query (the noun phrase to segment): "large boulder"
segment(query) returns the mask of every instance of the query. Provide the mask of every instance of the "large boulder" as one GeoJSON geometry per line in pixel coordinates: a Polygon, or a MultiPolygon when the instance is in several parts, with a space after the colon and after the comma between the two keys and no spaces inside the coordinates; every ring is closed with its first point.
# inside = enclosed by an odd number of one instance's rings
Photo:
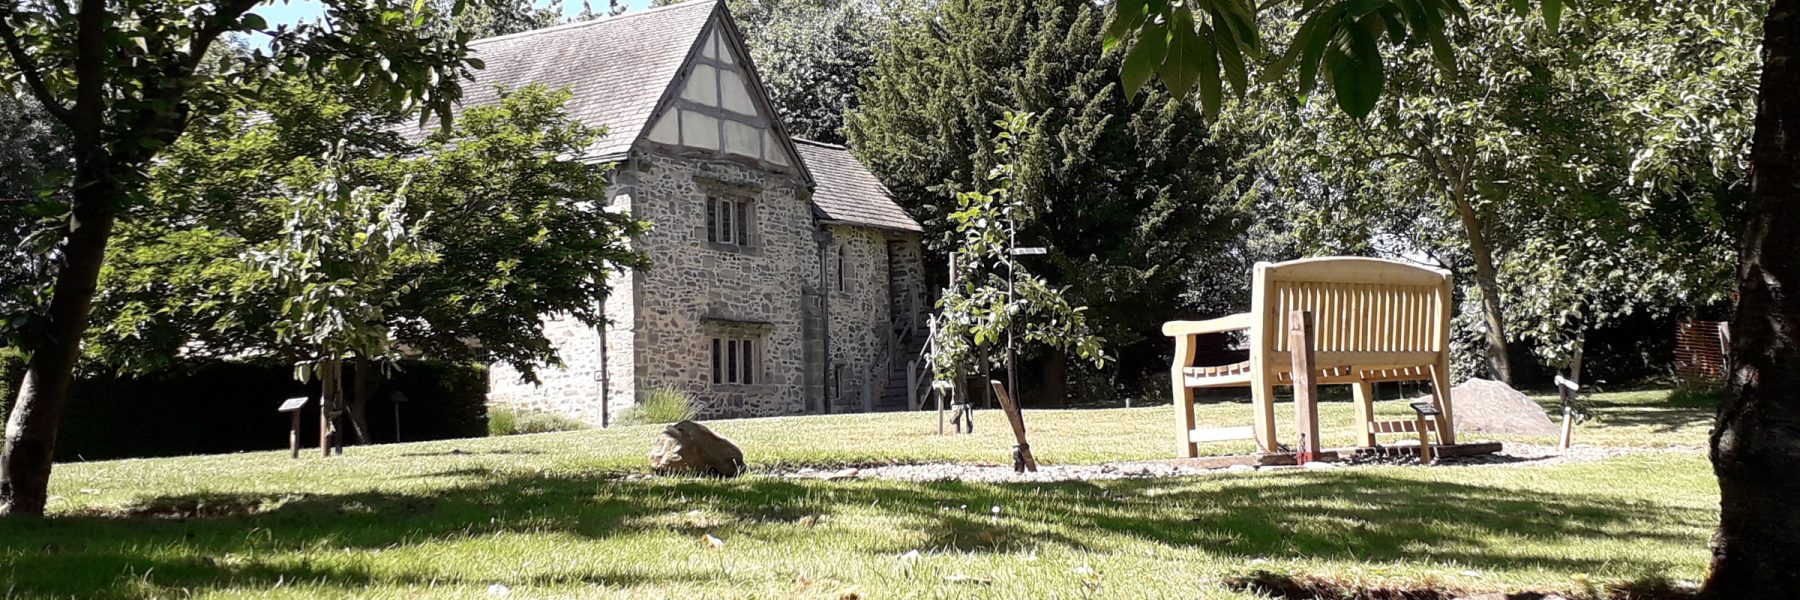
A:
{"type": "Polygon", "coordinates": [[[692,421],[683,421],[667,427],[649,450],[649,462],[653,471],[664,474],[684,474],[734,477],[743,473],[745,468],[742,451],[731,441],[692,421]]]}
{"type": "Polygon", "coordinates": [[[1482,379],[1470,379],[1451,388],[1451,397],[1457,433],[1479,433],[1512,435],[1559,436],[1559,430],[1540,405],[1522,393],[1501,382],[1482,379]]]}

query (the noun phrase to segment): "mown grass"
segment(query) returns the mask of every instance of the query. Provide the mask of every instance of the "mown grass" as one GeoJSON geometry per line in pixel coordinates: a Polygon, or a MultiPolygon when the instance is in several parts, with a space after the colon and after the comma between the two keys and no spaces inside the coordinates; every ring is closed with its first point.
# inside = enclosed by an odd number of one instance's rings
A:
{"type": "MultiPolygon", "coordinates": [[[[859,597],[864,598],[1251,597],[1220,582],[1259,570],[1316,575],[1375,585],[1404,582],[1496,591],[1526,589],[1579,592],[1608,582],[1701,577],[1718,495],[1701,447],[1709,406],[1668,406],[1655,391],[1597,398],[1598,418],[1578,432],[1578,442],[1601,445],[1694,447],[1584,463],[1503,468],[1385,467],[1221,475],[1180,479],[1024,484],[797,481],[756,474],[732,481],[619,477],[643,471],[644,453],[658,426],[357,448],[330,460],[265,453],[59,465],[50,520],[0,522],[0,587],[13,597],[489,597],[503,591],[511,597],[859,597]],[[723,540],[722,548],[701,542],[703,534],[723,540]]],[[[714,426],[743,445],[753,467],[940,461],[1001,463],[1011,443],[998,412],[985,411],[974,436],[938,437],[933,414],[888,414],[715,422],[714,426]]],[[[1174,441],[1167,406],[1116,410],[1027,411],[1034,449],[1045,464],[1165,458],[1174,441]]],[[[1245,404],[1204,407],[1203,420],[1220,425],[1244,421],[1245,404]]],[[[1327,442],[1347,434],[1348,405],[1327,404],[1327,442]]],[[[1403,403],[1383,403],[1382,411],[1404,412],[1403,403]]]]}

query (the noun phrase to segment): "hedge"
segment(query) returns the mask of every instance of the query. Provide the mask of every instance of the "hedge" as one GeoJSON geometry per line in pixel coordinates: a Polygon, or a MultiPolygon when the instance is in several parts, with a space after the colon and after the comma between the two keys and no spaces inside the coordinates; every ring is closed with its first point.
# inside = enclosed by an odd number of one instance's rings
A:
{"type": "Polygon", "coordinates": [[[0,348],[0,430],[4,430],[4,424],[9,414],[8,409],[16,396],[18,384],[23,377],[25,365],[21,356],[13,348],[0,348]]]}
{"type": "MultiPolygon", "coordinates": [[[[58,434],[57,455],[59,461],[231,452],[285,448],[292,417],[275,410],[287,398],[304,395],[313,398],[302,412],[301,443],[316,448],[318,437],[318,388],[295,381],[291,365],[253,362],[193,361],[179,367],[139,376],[84,375],[74,383],[58,434]]],[[[486,436],[486,371],[481,366],[430,361],[403,361],[387,376],[374,378],[366,413],[374,442],[412,441],[486,436]],[[396,391],[407,400],[399,406],[399,428],[396,432],[394,401],[396,391]]],[[[22,369],[16,356],[0,356],[0,387],[9,403],[22,369]]],[[[350,432],[348,419],[339,426],[350,432]]],[[[354,390],[352,382],[346,381],[346,390],[354,390]]]]}

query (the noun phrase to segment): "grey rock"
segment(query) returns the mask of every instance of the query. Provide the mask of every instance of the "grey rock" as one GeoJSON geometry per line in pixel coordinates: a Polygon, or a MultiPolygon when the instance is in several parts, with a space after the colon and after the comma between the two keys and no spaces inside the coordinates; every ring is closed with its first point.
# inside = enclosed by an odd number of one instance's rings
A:
{"type": "Polygon", "coordinates": [[[1451,389],[1451,399],[1457,433],[1477,433],[1544,436],[1557,436],[1560,430],[1551,420],[1541,406],[1522,393],[1501,382],[1481,379],[1469,379],[1451,389]]]}
{"type": "Polygon", "coordinates": [[[649,450],[649,462],[653,471],[663,474],[686,474],[734,477],[744,472],[745,465],[742,451],[731,441],[692,421],[683,421],[667,427],[649,450]]]}

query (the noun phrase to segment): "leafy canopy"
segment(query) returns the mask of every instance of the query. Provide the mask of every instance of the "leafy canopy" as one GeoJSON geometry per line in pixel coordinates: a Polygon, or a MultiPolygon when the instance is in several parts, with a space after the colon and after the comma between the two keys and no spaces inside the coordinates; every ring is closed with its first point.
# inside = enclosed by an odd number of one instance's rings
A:
{"type": "MultiPolygon", "coordinates": [[[[1243,212],[1220,191],[1233,185],[1225,165],[1237,150],[1233,140],[1214,135],[1198,107],[1156,88],[1132,98],[1121,91],[1119,55],[1104,50],[1105,11],[1086,0],[972,0],[938,3],[926,13],[900,24],[878,57],[845,127],[851,145],[907,211],[924,223],[929,241],[956,240],[949,216],[960,210],[956,192],[989,189],[988,174],[1003,161],[993,151],[993,124],[1010,111],[1035,114],[1035,134],[1013,144],[1014,196],[1034,217],[1019,223],[1020,245],[1047,247],[1048,255],[1026,259],[1051,286],[1065,289],[1070,303],[1089,307],[1088,324],[1106,340],[1119,368],[1101,374],[1078,367],[1072,376],[1092,394],[1131,393],[1165,382],[1167,339],[1158,332],[1162,321],[1191,317],[1195,308],[1190,277],[1229,255],[1243,223],[1243,212]]],[[[929,249],[940,257],[955,250],[955,243],[936,243],[929,249]]],[[[944,282],[943,271],[928,273],[929,280],[944,282]]]]}
{"type": "Polygon", "coordinates": [[[932,363],[940,381],[953,378],[953,374],[974,372],[980,364],[990,364],[999,346],[1013,337],[1024,347],[1037,346],[1071,350],[1101,368],[1108,360],[1103,348],[1104,340],[1090,331],[1085,317],[1086,307],[1072,306],[1061,291],[1034,274],[1016,257],[1018,225],[1033,218],[1026,205],[1015,196],[1016,159],[1012,148],[1034,134],[1031,114],[1008,113],[994,125],[1002,130],[995,137],[993,153],[1000,162],[987,176],[992,188],[987,191],[967,191],[956,194],[959,209],[948,216],[955,229],[950,241],[957,249],[950,254],[953,282],[938,301],[939,313],[933,317],[932,363]]]}
{"type": "Polygon", "coordinates": [[[465,108],[453,128],[413,143],[393,132],[398,115],[370,110],[362,97],[343,88],[294,82],[276,99],[258,103],[266,112],[234,112],[204,125],[202,133],[183,140],[153,172],[151,197],[120,230],[103,275],[90,353],[106,365],[148,369],[183,354],[265,355],[297,360],[316,356],[325,340],[350,339],[349,346],[324,345],[323,353],[380,356],[396,345],[441,358],[507,362],[527,374],[557,358],[539,316],[559,312],[593,325],[601,322],[609,272],[649,265],[627,242],[648,226],[608,207],[605,167],[576,161],[602,132],[583,126],[562,112],[569,93],[532,86],[506,94],[498,104],[465,108]]]}
{"type": "MultiPolygon", "coordinates": [[[[1266,53],[1257,14],[1264,7],[1292,5],[1302,18],[1300,28],[1288,46],[1263,68],[1262,81],[1279,80],[1290,70],[1298,71],[1298,96],[1309,96],[1321,76],[1331,88],[1340,109],[1357,118],[1368,116],[1387,83],[1382,40],[1399,47],[1428,47],[1442,69],[1455,69],[1454,53],[1445,32],[1447,23],[1466,14],[1458,0],[1298,0],[1260,3],[1255,0],[1118,0],[1108,34],[1109,48],[1131,41],[1121,72],[1128,93],[1134,94],[1153,77],[1163,82],[1174,95],[1184,97],[1196,89],[1208,115],[1217,115],[1223,104],[1224,83],[1241,96],[1250,86],[1250,70],[1266,53]]],[[[1564,0],[1541,0],[1543,22],[1553,30],[1559,25],[1564,0]]],[[[1530,0],[1509,0],[1509,5],[1519,12],[1530,11],[1530,0]]]]}

